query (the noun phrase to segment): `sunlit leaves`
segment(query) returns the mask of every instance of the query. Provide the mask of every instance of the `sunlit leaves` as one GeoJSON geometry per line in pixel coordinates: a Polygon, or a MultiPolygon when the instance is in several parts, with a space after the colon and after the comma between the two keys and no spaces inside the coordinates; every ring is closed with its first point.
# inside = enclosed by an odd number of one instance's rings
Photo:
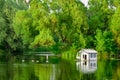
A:
{"type": "Polygon", "coordinates": [[[105,43],[102,31],[101,30],[97,30],[96,33],[97,33],[95,37],[96,39],[96,49],[101,52],[105,50],[105,43]]]}
{"type": "Polygon", "coordinates": [[[21,37],[24,44],[26,47],[26,45],[31,48],[37,48],[41,46],[52,46],[50,45],[54,44],[54,42],[50,34],[51,34],[49,30],[47,29],[46,29],[49,24],[50,24],[48,15],[46,14],[48,14],[46,8],[42,3],[43,2],[35,1],[37,0],[33,1],[32,0],[30,8],[26,11],[19,11],[17,12],[15,17],[14,20],[14,29],[17,35],[21,37]]]}
{"type": "Polygon", "coordinates": [[[55,43],[52,36],[50,35],[51,33],[49,29],[45,29],[41,30],[39,34],[36,36],[35,37],[34,41],[32,42],[30,47],[34,47],[45,46],[51,46],[55,43]]]}
{"type": "Polygon", "coordinates": [[[120,6],[118,7],[117,7],[116,11],[112,18],[111,24],[111,28],[110,26],[112,33],[113,31],[113,33],[115,37],[114,37],[116,40],[119,46],[120,46],[120,14],[119,16],[120,10],[120,6]]]}
{"type": "Polygon", "coordinates": [[[112,33],[109,31],[102,31],[98,29],[96,31],[96,36],[95,34],[96,43],[95,41],[96,45],[96,49],[100,52],[110,52],[111,50],[111,53],[113,48],[115,49],[112,51],[116,51],[116,44],[114,43],[114,39],[112,39],[113,37],[112,33]]]}
{"type": "Polygon", "coordinates": [[[23,11],[18,11],[18,13],[17,13],[15,18],[14,19],[14,25],[13,23],[14,27],[14,30],[17,35],[18,36],[22,38],[24,44],[29,44],[27,43],[31,42],[32,38],[31,37],[32,33],[30,32],[31,30],[29,26],[31,26],[32,20],[30,16],[29,18],[29,14],[27,12],[23,11]],[[22,36],[21,37],[21,35],[22,35],[22,36]]]}
{"type": "MultiPolygon", "coordinates": [[[[80,42],[81,36],[79,40],[79,34],[83,32],[84,33],[87,31],[88,27],[86,20],[86,17],[84,13],[84,9],[83,5],[78,1],[77,3],[75,0],[69,1],[65,1],[61,2],[60,0],[56,1],[43,1],[35,0],[30,3],[30,8],[26,11],[20,11],[16,13],[16,16],[14,20],[14,28],[16,33],[22,37],[24,43],[28,42],[29,45],[33,47],[47,46],[51,46],[56,43],[54,42],[55,38],[54,36],[56,36],[60,39],[58,41],[65,44],[70,45],[74,42],[76,38],[77,42],[76,44],[80,42]],[[33,29],[33,31],[29,31],[32,29],[33,29]],[[77,34],[78,36],[77,36],[73,34],[77,34]],[[33,32],[37,32],[36,34],[33,32]],[[33,35],[34,33],[34,36],[30,36],[33,35]],[[22,28],[21,29],[21,30],[18,29],[22,28]],[[17,20],[18,19],[20,20],[17,20]],[[30,40],[32,41],[29,41],[30,40]]],[[[81,43],[82,45],[82,42],[81,43]]]]}

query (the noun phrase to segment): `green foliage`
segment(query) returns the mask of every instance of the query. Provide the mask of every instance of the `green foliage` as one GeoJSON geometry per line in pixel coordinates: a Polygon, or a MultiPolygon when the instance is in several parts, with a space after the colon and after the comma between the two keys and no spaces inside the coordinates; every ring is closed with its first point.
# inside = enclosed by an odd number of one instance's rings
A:
{"type": "Polygon", "coordinates": [[[76,45],[75,44],[71,44],[73,45],[67,50],[62,52],[62,58],[67,60],[70,59],[68,60],[73,60],[75,57],[77,52],[76,49],[76,45]]]}
{"type": "Polygon", "coordinates": [[[12,52],[14,51],[27,49],[29,48],[34,50],[42,48],[42,50],[47,49],[59,53],[65,52],[65,55],[71,54],[73,54],[68,51],[73,51],[73,52],[83,48],[95,48],[100,52],[117,52],[119,51],[120,43],[120,38],[119,17],[120,9],[119,4],[119,0],[102,0],[104,1],[98,0],[89,0],[89,8],[87,8],[78,0],[63,0],[65,1],[57,0],[32,0],[28,3],[27,3],[23,0],[0,0],[0,48],[4,50],[7,50],[12,52]]]}
{"type": "Polygon", "coordinates": [[[96,40],[96,49],[100,52],[106,52],[110,53],[115,52],[117,51],[117,47],[113,38],[113,36],[111,32],[110,31],[106,31],[102,32],[101,30],[97,29],[95,38],[96,40]]]}
{"type": "Polygon", "coordinates": [[[98,29],[96,32],[97,33],[95,37],[96,39],[96,49],[100,52],[105,51],[105,42],[102,31],[98,29]]]}
{"type": "Polygon", "coordinates": [[[86,43],[86,48],[94,48],[95,46],[95,40],[93,36],[89,35],[90,36],[85,37],[86,43]]]}
{"type": "Polygon", "coordinates": [[[111,28],[110,26],[112,33],[113,31],[114,37],[114,38],[119,46],[120,46],[120,25],[119,27],[120,23],[120,15],[119,17],[120,10],[120,6],[118,6],[115,13],[112,18],[111,23],[111,28]]]}
{"type": "Polygon", "coordinates": [[[103,34],[104,39],[105,43],[105,46],[106,50],[105,51],[109,53],[112,52],[116,53],[117,50],[118,52],[117,47],[117,46],[114,39],[113,40],[113,35],[111,31],[104,31],[103,34]]]}
{"type": "Polygon", "coordinates": [[[49,26],[48,25],[48,20],[47,22],[48,18],[45,16],[47,16],[47,12],[44,5],[41,2],[37,1],[32,1],[31,4],[30,10],[29,8],[27,11],[20,11],[16,13],[16,17],[15,15],[13,26],[14,24],[14,29],[17,35],[22,39],[24,46],[26,46],[32,48],[39,48],[41,46],[52,46],[54,43],[54,41],[51,35],[51,31],[45,27],[49,26]],[[37,5],[40,7],[35,6],[33,5],[37,5]],[[42,10],[43,8],[43,11],[40,11],[40,9],[42,10]]]}
{"type": "MultiPolygon", "coordinates": [[[[16,17],[14,18],[13,25],[14,30],[17,36],[18,37],[22,39],[22,42],[24,46],[28,46],[29,43],[33,40],[31,36],[32,36],[32,32],[29,31],[32,31],[35,29],[30,29],[29,25],[30,27],[32,24],[31,25],[32,21],[32,20],[33,19],[29,18],[29,14],[27,12],[23,11],[19,11],[16,13],[16,17]]],[[[33,35],[34,35],[34,34],[33,33],[33,35]]]]}
{"type": "MultiPolygon", "coordinates": [[[[17,50],[21,50],[22,48],[22,46],[21,39],[17,37],[15,33],[14,32],[12,22],[13,24],[13,18],[15,14],[16,11],[20,9],[18,6],[20,4],[15,2],[17,1],[15,0],[6,0],[8,1],[4,0],[0,0],[0,5],[1,3],[0,8],[1,6],[0,13],[0,25],[1,23],[0,30],[0,48],[4,50],[12,52],[17,50]]],[[[21,9],[23,9],[22,7],[21,9]]]]}
{"type": "Polygon", "coordinates": [[[90,7],[89,5],[88,14],[88,20],[89,18],[88,22],[90,27],[89,30],[90,28],[89,33],[90,34],[95,35],[96,32],[94,32],[98,29],[103,30],[109,30],[109,27],[110,21],[112,18],[111,17],[114,13],[114,9],[111,7],[109,7],[113,5],[112,4],[111,0],[102,0],[104,1],[96,0],[90,0],[89,3],[90,7]]]}
{"type": "Polygon", "coordinates": [[[55,43],[52,36],[49,34],[51,34],[49,30],[43,29],[45,30],[42,30],[40,34],[36,36],[34,40],[31,44],[31,46],[33,46],[38,47],[39,45],[42,46],[51,46],[55,43]]]}
{"type": "MultiPolygon", "coordinates": [[[[90,47],[94,46],[92,47],[95,48],[95,46],[97,50],[101,52],[115,52],[117,51],[117,47],[115,42],[114,40],[114,36],[112,32],[111,34],[110,28],[111,24],[111,20],[112,20],[114,19],[110,16],[113,16],[115,11],[115,0],[111,1],[112,0],[102,0],[104,1],[96,0],[89,0],[89,7],[87,11],[88,17],[88,23],[90,27],[89,28],[89,32],[86,34],[91,36],[89,36],[85,39],[89,39],[89,41],[87,41],[87,45],[90,47]]],[[[116,23],[115,21],[114,23],[116,23]]]]}
{"type": "Polygon", "coordinates": [[[84,9],[83,5],[79,2],[74,1],[63,1],[65,2],[57,1],[52,1],[52,3],[48,1],[39,1],[35,0],[30,2],[30,8],[26,11],[18,11],[14,19],[14,24],[13,22],[15,33],[18,35],[16,36],[20,36],[22,40],[24,45],[27,46],[27,45],[31,48],[38,48],[41,46],[50,46],[57,45],[57,43],[60,43],[64,45],[63,49],[64,48],[68,46],[68,45],[71,46],[73,42],[74,43],[78,46],[81,47],[85,47],[85,40],[83,37],[84,34],[86,34],[88,27],[86,20],[86,17],[84,13],[84,9]],[[79,44],[80,42],[80,46],[79,44]]]}
{"type": "Polygon", "coordinates": [[[5,21],[1,16],[0,18],[0,25],[1,23],[0,28],[0,45],[1,45],[5,38],[7,34],[6,33],[5,25],[6,27],[5,22],[5,21]]]}

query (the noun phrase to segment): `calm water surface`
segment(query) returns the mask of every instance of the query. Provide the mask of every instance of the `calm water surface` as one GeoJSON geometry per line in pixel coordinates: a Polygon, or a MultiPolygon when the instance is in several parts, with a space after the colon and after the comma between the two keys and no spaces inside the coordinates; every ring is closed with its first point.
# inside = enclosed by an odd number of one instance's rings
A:
{"type": "Polygon", "coordinates": [[[11,62],[5,63],[1,62],[0,65],[0,80],[120,80],[120,61],[112,61],[106,60],[102,61],[98,61],[80,62],[72,61],[62,60],[58,60],[60,61],[52,62],[52,61],[47,63],[43,62],[29,62],[31,61],[23,62],[11,62]]]}

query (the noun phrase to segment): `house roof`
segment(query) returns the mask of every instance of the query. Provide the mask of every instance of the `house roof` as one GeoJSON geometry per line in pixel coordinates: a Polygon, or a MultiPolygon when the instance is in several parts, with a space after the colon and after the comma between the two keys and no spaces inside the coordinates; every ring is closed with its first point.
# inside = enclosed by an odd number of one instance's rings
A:
{"type": "Polygon", "coordinates": [[[93,53],[97,53],[97,51],[93,49],[84,49],[80,50],[80,53],[83,52],[90,53],[88,54],[93,53]]]}

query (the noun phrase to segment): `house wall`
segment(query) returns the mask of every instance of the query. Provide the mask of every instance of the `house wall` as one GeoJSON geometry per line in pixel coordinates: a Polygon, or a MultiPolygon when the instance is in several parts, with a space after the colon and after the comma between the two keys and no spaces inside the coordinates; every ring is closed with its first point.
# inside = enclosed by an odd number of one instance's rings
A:
{"type": "Polygon", "coordinates": [[[87,60],[89,60],[89,54],[84,52],[82,52],[81,55],[81,60],[86,60],[83,57],[83,55],[86,55],[86,59],[87,57],[86,61],[87,60]]]}
{"type": "Polygon", "coordinates": [[[95,53],[91,53],[90,55],[89,53],[89,57],[90,59],[88,60],[97,60],[97,54],[95,53]]]}
{"type": "Polygon", "coordinates": [[[86,60],[97,60],[97,54],[95,53],[87,54],[89,53],[82,52],[80,58],[81,56],[81,60],[85,60],[85,56],[84,58],[83,55],[84,55],[88,56],[86,57],[87,59],[86,60]]]}

